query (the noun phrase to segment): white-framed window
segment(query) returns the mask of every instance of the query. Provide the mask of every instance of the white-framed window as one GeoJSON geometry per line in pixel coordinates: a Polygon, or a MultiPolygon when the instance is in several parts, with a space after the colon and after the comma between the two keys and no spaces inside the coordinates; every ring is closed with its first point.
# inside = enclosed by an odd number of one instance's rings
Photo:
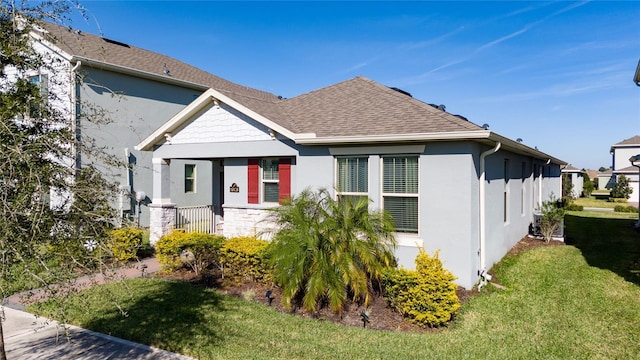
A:
{"type": "Polygon", "coordinates": [[[336,158],[336,188],[338,197],[343,198],[359,198],[363,197],[368,199],[368,157],[364,156],[360,156],[358,157],[340,157],[336,158]]]}
{"type": "Polygon", "coordinates": [[[184,193],[196,193],[196,164],[185,164],[184,169],[184,193]]]}
{"type": "Polygon", "coordinates": [[[41,116],[42,112],[43,104],[46,104],[48,101],[49,92],[48,87],[48,75],[44,74],[39,74],[29,77],[29,82],[37,87],[40,93],[41,98],[39,102],[33,101],[30,106],[30,112],[29,117],[35,118],[41,116]]]}
{"type": "Polygon", "coordinates": [[[279,159],[275,158],[273,159],[261,159],[261,182],[262,202],[267,203],[279,203],[279,159]]]}
{"type": "Polygon", "coordinates": [[[395,156],[384,156],[382,159],[382,187],[383,209],[390,213],[394,220],[396,231],[400,233],[409,233],[418,234],[419,180],[419,167],[417,155],[397,155],[395,156]]]}

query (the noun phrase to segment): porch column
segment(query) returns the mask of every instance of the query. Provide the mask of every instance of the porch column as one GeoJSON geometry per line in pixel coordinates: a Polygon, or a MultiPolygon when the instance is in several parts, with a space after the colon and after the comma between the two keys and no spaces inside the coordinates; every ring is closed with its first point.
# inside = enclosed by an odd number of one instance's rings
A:
{"type": "Polygon", "coordinates": [[[153,246],[156,241],[169,232],[174,228],[175,224],[176,204],[171,202],[170,185],[170,159],[152,158],[153,174],[153,195],[152,202],[149,206],[150,214],[150,242],[153,246]]]}

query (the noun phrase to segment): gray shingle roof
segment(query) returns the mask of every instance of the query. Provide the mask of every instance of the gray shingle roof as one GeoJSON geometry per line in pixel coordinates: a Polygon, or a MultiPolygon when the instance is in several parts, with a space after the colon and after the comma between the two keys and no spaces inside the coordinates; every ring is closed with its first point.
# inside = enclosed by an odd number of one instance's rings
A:
{"type": "Polygon", "coordinates": [[[48,32],[44,37],[53,42],[65,52],[77,58],[139,71],[157,76],[183,81],[214,89],[294,133],[315,133],[319,137],[356,136],[457,132],[483,130],[479,126],[363,77],[358,77],[288,99],[282,99],[270,93],[236,84],[168,56],[111,40],[46,22],[44,26],[48,32]],[[169,74],[164,73],[165,68],[169,70],[169,74]]]}
{"type": "Polygon", "coordinates": [[[630,138],[624,140],[618,143],[614,144],[614,146],[621,145],[640,145],[640,135],[637,135],[630,138]]]}
{"type": "Polygon", "coordinates": [[[283,105],[288,115],[293,119],[298,130],[302,132],[313,132],[320,137],[425,133],[482,130],[479,126],[392,89],[364,77],[355,78],[317,90],[286,100],[283,105]]]}
{"type": "Polygon", "coordinates": [[[562,168],[562,172],[581,172],[581,170],[575,167],[570,164],[568,164],[562,168]]]}

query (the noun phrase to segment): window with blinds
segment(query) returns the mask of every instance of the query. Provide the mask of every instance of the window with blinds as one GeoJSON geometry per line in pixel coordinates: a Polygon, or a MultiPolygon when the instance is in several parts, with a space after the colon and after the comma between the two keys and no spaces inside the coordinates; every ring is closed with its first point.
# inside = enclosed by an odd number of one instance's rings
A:
{"type": "Polygon", "coordinates": [[[262,186],[263,202],[272,203],[279,203],[279,159],[263,159],[261,164],[262,174],[262,186]]]}
{"type": "Polygon", "coordinates": [[[341,157],[336,159],[337,161],[337,172],[336,187],[339,198],[348,198],[359,199],[364,197],[368,199],[368,157],[341,157]]]}
{"type": "Polygon", "coordinates": [[[419,183],[418,166],[418,156],[392,156],[388,157],[383,157],[383,208],[392,215],[394,220],[397,232],[406,233],[418,233],[418,187],[419,183]]]}

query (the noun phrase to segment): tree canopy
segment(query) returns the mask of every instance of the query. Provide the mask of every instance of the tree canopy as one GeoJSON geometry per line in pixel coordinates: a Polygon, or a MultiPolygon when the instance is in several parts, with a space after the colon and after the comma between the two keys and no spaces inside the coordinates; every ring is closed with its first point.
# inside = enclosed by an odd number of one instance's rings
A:
{"type": "MultiPolygon", "coordinates": [[[[91,146],[84,146],[86,140],[79,135],[79,126],[72,117],[69,95],[47,90],[56,83],[56,70],[46,56],[33,50],[30,32],[43,20],[60,22],[64,20],[73,2],[1,1],[0,7],[0,147],[0,298],[4,298],[22,286],[48,288],[69,282],[80,274],[93,272],[101,259],[83,246],[89,240],[103,247],[106,231],[115,225],[118,215],[109,205],[114,195],[115,187],[106,180],[92,163],[92,159],[108,159],[108,155],[91,146]]],[[[83,121],[92,121],[91,117],[83,117],[83,121]]],[[[0,325],[0,345],[3,345],[1,329],[0,325]]],[[[0,360],[5,355],[0,347],[0,360]]]]}

